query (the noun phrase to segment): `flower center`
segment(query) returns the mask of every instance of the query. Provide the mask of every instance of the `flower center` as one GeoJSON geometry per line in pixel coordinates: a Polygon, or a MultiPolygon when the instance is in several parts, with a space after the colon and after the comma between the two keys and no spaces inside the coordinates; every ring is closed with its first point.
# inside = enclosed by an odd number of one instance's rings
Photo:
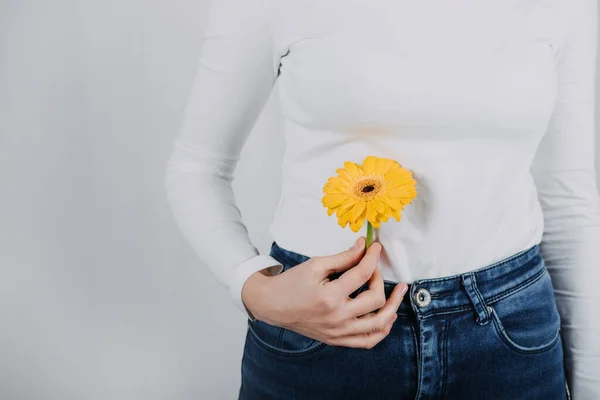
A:
{"type": "Polygon", "coordinates": [[[370,192],[374,190],[374,186],[372,185],[368,185],[364,187],[363,186],[362,192],[365,193],[366,193],[370,192]]]}
{"type": "Polygon", "coordinates": [[[371,177],[364,177],[357,182],[356,183],[352,190],[355,196],[365,201],[371,200],[379,196],[384,186],[382,180],[377,178],[371,177]]]}

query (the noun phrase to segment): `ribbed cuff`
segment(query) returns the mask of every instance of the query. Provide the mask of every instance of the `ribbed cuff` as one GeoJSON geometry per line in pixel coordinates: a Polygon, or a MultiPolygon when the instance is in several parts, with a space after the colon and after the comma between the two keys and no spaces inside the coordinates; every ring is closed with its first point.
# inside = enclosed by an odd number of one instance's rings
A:
{"type": "Polygon", "coordinates": [[[271,275],[278,275],[283,269],[283,265],[278,261],[269,255],[263,255],[259,254],[245,261],[238,265],[235,271],[229,288],[229,292],[235,306],[251,321],[255,321],[256,319],[247,308],[243,302],[241,294],[243,285],[252,274],[265,268],[269,268],[271,275]]]}

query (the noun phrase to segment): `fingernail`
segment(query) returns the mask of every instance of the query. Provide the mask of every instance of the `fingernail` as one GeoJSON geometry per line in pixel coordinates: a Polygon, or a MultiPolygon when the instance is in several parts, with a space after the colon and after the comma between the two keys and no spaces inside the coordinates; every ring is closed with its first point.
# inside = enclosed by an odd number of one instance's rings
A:
{"type": "Polygon", "coordinates": [[[401,290],[401,294],[404,296],[407,291],[408,288],[407,285],[403,285],[403,288],[401,290]]]}
{"type": "Polygon", "coordinates": [[[360,239],[361,239],[360,237],[356,239],[352,247],[350,248],[353,250],[358,248],[360,243],[360,239]]]}

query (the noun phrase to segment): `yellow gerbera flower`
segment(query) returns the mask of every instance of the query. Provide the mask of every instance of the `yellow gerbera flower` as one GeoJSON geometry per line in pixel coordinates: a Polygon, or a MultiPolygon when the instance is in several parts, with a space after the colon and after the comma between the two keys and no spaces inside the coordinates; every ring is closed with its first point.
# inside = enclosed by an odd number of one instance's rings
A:
{"type": "Polygon", "coordinates": [[[369,242],[369,234],[372,234],[372,228],[379,228],[381,222],[386,222],[392,215],[399,223],[403,208],[415,198],[417,194],[414,180],[411,172],[392,159],[371,156],[367,156],[361,166],[348,160],[344,164],[344,168],[337,168],[338,175],[329,178],[323,188],[324,195],[321,203],[326,207],[329,217],[335,212],[340,226],[345,227],[349,224],[352,231],[358,232],[364,224],[365,218],[368,222],[368,231],[367,242],[369,242]]]}

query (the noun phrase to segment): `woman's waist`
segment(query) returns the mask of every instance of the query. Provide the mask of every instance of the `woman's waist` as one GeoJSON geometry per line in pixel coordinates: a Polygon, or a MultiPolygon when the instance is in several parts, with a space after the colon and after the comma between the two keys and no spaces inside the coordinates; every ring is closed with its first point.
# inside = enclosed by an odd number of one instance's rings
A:
{"type": "MultiPolygon", "coordinates": [[[[443,269],[443,264],[430,270],[412,271],[416,278],[411,280],[398,279],[385,273],[386,268],[394,259],[394,254],[387,254],[384,245],[378,266],[382,273],[385,285],[386,297],[390,295],[395,285],[400,281],[408,283],[407,295],[414,299],[413,303],[419,308],[421,316],[459,312],[471,309],[473,302],[478,300],[490,304],[511,294],[542,277],[548,272],[540,252],[538,243],[528,243],[522,250],[510,251],[501,257],[489,255],[495,261],[485,264],[474,260],[476,267],[456,268],[443,269]],[[478,296],[468,296],[469,291],[478,296]],[[428,277],[419,274],[434,274],[428,277]]],[[[310,255],[289,249],[274,239],[269,253],[288,269],[309,259],[310,255]]],[[[398,313],[412,314],[413,307],[410,302],[404,302],[398,313]]],[[[367,282],[357,290],[357,294],[369,288],[367,282]]]]}
{"type": "MultiPolygon", "coordinates": [[[[407,210],[410,204],[404,211],[399,222],[391,218],[374,231],[374,239],[383,246],[379,267],[385,280],[410,283],[415,280],[436,278],[471,271],[493,263],[541,242],[543,228],[543,215],[540,211],[532,213],[520,213],[507,210],[491,211],[476,218],[463,218],[457,214],[433,218],[422,210],[407,210]]],[[[269,228],[272,237],[281,247],[306,256],[324,256],[338,253],[350,247],[356,238],[361,235],[366,236],[366,222],[358,232],[353,232],[348,225],[344,229],[339,225],[335,214],[329,216],[324,208],[320,209],[318,205],[294,204],[281,204],[269,228]]]]}

